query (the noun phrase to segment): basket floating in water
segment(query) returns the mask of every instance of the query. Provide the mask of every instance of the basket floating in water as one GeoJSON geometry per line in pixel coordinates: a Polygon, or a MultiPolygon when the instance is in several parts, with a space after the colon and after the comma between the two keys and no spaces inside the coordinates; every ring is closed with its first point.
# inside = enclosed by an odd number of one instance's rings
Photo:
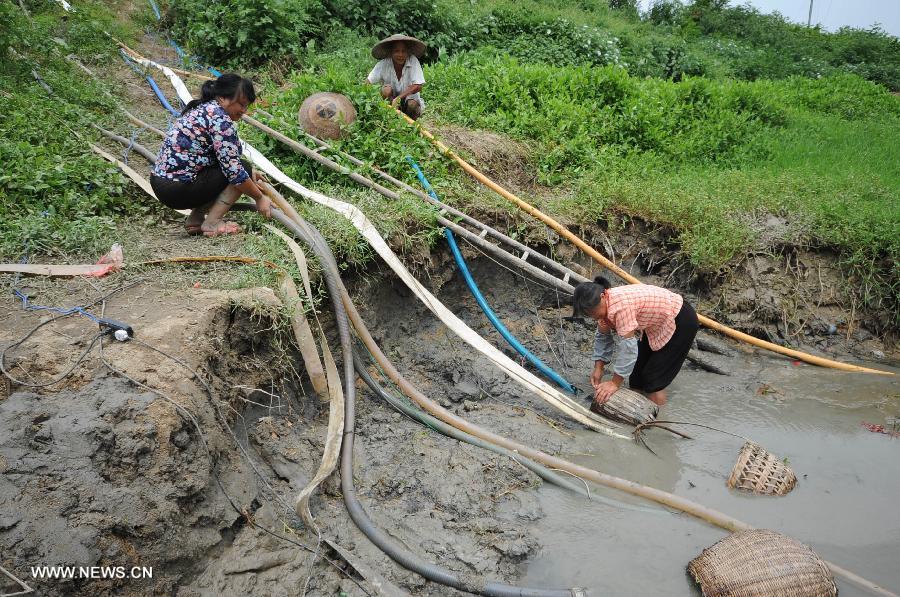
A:
{"type": "Polygon", "coordinates": [[[788,465],[760,446],[751,442],[746,442],[740,452],[736,463],[727,482],[728,487],[763,495],[784,495],[790,492],[795,486],[797,479],[793,471],[788,465]]]}
{"type": "Polygon", "coordinates": [[[641,394],[625,388],[619,388],[606,403],[599,405],[592,403],[591,410],[597,414],[634,425],[638,425],[655,420],[658,413],[659,407],[641,394]]]}
{"type": "Polygon", "coordinates": [[[755,529],[735,533],[706,549],[688,565],[687,570],[699,585],[704,597],[760,597],[767,596],[802,597],[832,597],[837,595],[837,588],[832,575],[825,562],[809,547],[791,538],[769,530],[755,529]]]}

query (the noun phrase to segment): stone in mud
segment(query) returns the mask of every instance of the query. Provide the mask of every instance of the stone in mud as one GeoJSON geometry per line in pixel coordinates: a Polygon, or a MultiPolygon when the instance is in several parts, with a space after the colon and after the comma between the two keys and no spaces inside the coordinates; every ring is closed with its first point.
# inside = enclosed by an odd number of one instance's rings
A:
{"type": "Polygon", "coordinates": [[[455,385],[454,388],[457,392],[450,396],[452,401],[458,402],[464,400],[459,394],[473,398],[478,398],[481,394],[481,390],[476,384],[469,380],[463,380],[455,385]]]}

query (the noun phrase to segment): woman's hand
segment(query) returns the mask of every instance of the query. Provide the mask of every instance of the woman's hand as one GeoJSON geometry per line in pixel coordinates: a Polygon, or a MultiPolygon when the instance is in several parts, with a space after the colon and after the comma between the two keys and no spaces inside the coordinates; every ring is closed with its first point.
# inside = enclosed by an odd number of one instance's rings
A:
{"type": "Polygon", "coordinates": [[[396,109],[399,109],[400,105],[401,102],[403,98],[402,97],[398,95],[398,96],[394,98],[391,102],[391,106],[396,109]]]}
{"type": "Polygon", "coordinates": [[[613,380],[610,380],[599,384],[596,388],[594,402],[601,405],[607,402],[619,388],[619,383],[613,380]]]}
{"type": "Polygon", "coordinates": [[[263,182],[268,183],[269,181],[265,174],[255,169],[254,169],[252,173],[252,178],[255,183],[263,182]]]}
{"type": "Polygon", "coordinates": [[[259,199],[255,199],[256,208],[258,212],[264,217],[268,219],[272,218],[272,203],[270,199],[267,195],[263,194],[259,199]]]}

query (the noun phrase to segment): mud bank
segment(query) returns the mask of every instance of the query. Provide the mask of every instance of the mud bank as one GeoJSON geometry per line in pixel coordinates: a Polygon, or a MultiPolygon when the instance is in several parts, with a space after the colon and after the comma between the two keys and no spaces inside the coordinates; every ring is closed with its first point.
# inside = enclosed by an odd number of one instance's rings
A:
{"type": "MultiPolygon", "coordinates": [[[[108,315],[133,322],[140,338],[183,359],[212,386],[212,400],[183,367],[135,345],[107,345],[107,359],[143,383],[163,392],[197,418],[212,458],[192,423],[168,401],[108,373],[93,357],[77,368],[62,390],[33,392],[14,387],[0,408],[0,564],[45,594],[335,594],[375,594],[360,572],[366,567],[413,595],[445,595],[450,592],[398,567],[363,537],[346,516],[336,475],[328,479],[310,503],[322,537],[305,528],[293,513],[292,497],[316,471],[324,443],[327,412],[309,388],[272,293],[264,289],[233,293],[193,291],[170,293],[145,283],[111,300],[108,315]],[[152,565],[153,580],[34,581],[31,565],[152,565]],[[345,560],[324,538],[351,555],[345,560]]],[[[626,561],[630,549],[656,558],[667,546],[652,537],[692,536],[698,539],[673,553],[645,589],[656,594],[691,591],[677,571],[721,534],[712,528],[612,493],[603,493],[619,505],[596,506],[546,486],[517,462],[447,439],[395,412],[360,385],[355,475],[360,499],[374,521],[412,551],[451,570],[546,587],[585,585],[622,592],[630,585],[589,573],[600,545],[617,566],[596,568],[618,580],[636,574],[643,565],[626,561]],[[619,553],[615,540],[631,533],[644,540],[619,553]]],[[[708,492],[695,498],[703,502],[727,473],[722,455],[705,477],[682,474],[704,461],[707,443],[679,444],[663,438],[660,460],[636,444],[586,433],[531,396],[450,333],[391,276],[357,280],[352,293],[377,340],[403,373],[446,407],[486,427],[543,450],[687,496],[701,478],[708,492]]],[[[562,319],[569,314],[567,299],[467,250],[476,279],[505,324],[535,353],[579,387],[589,387],[591,327],[562,319]]],[[[790,409],[792,391],[786,388],[800,371],[784,359],[750,354],[732,345],[738,357],[704,354],[734,377],[716,376],[688,365],[672,391],[678,408],[740,393],[752,411],[765,399],[775,421],[780,407],[790,409]],[[778,374],[759,372],[773,366],[778,374]]],[[[72,352],[84,346],[85,322],[67,320],[19,349],[13,360],[27,375],[46,379],[64,370],[72,352]]],[[[428,283],[454,312],[511,357],[518,359],[484,318],[445,254],[434,252],[428,283]]],[[[836,513],[823,509],[806,524],[791,525],[765,506],[752,522],[793,531],[800,540],[829,544],[813,531],[836,513]]],[[[885,417],[898,409],[896,384],[858,387],[877,406],[859,417],[885,417]]],[[[684,416],[741,430],[741,411],[688,409],[684,416]]],[[[4,346],[39,321],[9,303],[4,346]]],[[[711,504],[741,518],[747,504],[718,488],[711,504]]],[[[865,482],[873,487],[844,492],[846,503],[869,491],[894,492],[868,467],[865,482]]],[[[878,442],[865,456],[888,466],[886,437],[864,439],[878,442]]],[[[890,587],[898,581],[872,557],[874,577],[890,587]]],[[[805,458],[818,449],[812,439],[787,456],[805,458]]],[[[833,424],[843,432],[851,425],[858,436],[858,424],[845,418],[833,424]]],[[[824,348],[842,348],[832,335],[823,334],[824,348]]],[[[887,529],[896,527],[895,512],[885,512],[887,529]]],[[[784,438],[775,433],[769,447],[777,452],[784,438]]],[[[837,400],[820,406],[828,413],[841,407],[837,400]]],[[[647,280],[662,282],[660,265],[647,280]]],[[[892,538],[879,541],[896,552],[892,538]]],[[[836,547],[835,561],[849,554],[836,547]]]]}
{"type": "MultiPolygon", "coordinates": [[[[323,448],[327,413],[290,367],[301,362],[267,312],[274,308],[271,293],[263,289],[237,294],[196,292],[182,298],[141,285],[116,297],[106,314],[134,323],[137,337],[176,356],[200,373],[213,389],[212,401],[183,367],[133,344],[107,344],[104,355],[112,364],[173,401],[135,386],[105,370],[93,356],[77,368],[62,391],[14,391],[0,403],[0,542],[2,565],[43,594],[210,594],[374,593],[353,567],[293,515],[292,497],[314,474],[323,448]],[[43,565],[153,567],[153,579],[45,581],[33,578],[30,567],[43,565]],[[182,406],[199,421],[204,440],[193,424],[172,402],[182,406]]],[[[372,517],[407,547],[450,569],[510,581],[521,575],[523,563],[540,548],[528,526],[543,515],[534,492],[541,482],[516,462],[449,440],[405,418],[365,392],[359,406],[356,475],[361,499],[372,517]]],[[[448,594],[400,568],[375,549],[347,519],[334,475],[311,504],[323,535],[403,589],[419,594],[448,594]]],[[[12,354],[11,366],[34,379],[50,378],[67,368],[69,352],[85,345],[79,336],[92,328],[81,320],[63,320],[12,354]]],[[[535,413],[497,403],[496,415],[506,412],[519,426],[535,428],[534,443],[558,450],[557,433],[539,421],[535,413]]],[[[39,321],[36,316],[9,310],[12,326],[4,332],[4,344],[39,321]]],[[[383,323],[390,329],[416,315],[390,309],[396,300],[386,288],[383,323]]],[[[463,396],[472,397],[464,409],[476,408],[480,397],[464,386],[451,396],[463,412],[463,396]]],[[[440,392],[441,377],[425,385],[440,392]]]]}

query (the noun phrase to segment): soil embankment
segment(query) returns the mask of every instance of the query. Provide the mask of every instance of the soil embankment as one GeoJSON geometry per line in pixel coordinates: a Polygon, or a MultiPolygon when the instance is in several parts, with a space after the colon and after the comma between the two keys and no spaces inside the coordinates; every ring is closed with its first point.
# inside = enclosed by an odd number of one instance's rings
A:
{"type": "MultiPolygon", "coordinates": [[[[359,574],[292,514],[292,497],[314,473],[323,448],[327,413],[303,383],[302,366],[285,333],[269,290],[167,292],[145,282],[110,298],[107,315],[133,324],[138,338],[183,360],[211,385],[211,397],[183,366],[136,344],[105,344],[104,355],[110,363],[168,398],[135,387],[102,367],[93,353],[58,392],[16,387],[0,405],[0,523],[3,566],[36,585],[43,594],[144,594],[149,590],[180,594],[272,594],[288,592],[364,594],[359,574]],[[30,566],[59,564],[153,566],[155,576],[150,580],[35,581],[27,577],[30,566]],[[173,406],[175,401],[199,422],[210,454],[193,423],[173,406]]],[[[361,387],[355,473],[361,499],[374,520],[413,551],[452,570],[516,582],[534,560],[547,567],[549,544],[560,550],[557,536],[539,521],[559,519],[539,480],[517,463],[437,435],[398,414],[361,387]]],[[[549,452],[603,460],[595,465],[641,479],[647,469],[661,472],[648,483],[678,492],[679,463],[666,456],[662,467],[638,445],[588,436],[505,377],[443,327],[391,277],[359,281],[354,294],[376,338],[405,375],[446,406],[479,424],[549,452]]],[[[591,329],[562,319],[568,312],[565,299],[487,260],[470,254],[475,275],[500,317],[532,350],[577,385],[586,387],[591,329]]],[[[312,500],[312,509],[323,534],[390,581],[415,594],[447,594],[446,590],[401,569],[379,552],[354,528],[344,511],[335,474],[312,500]]],[[[35,380],[48,379],[66,370],[72,353],[80,353],[94,328],[84,320],[70,319],[49,326],[10,355],[9,368],[35,380]]],[[[700,379],[702,388],[721,382],[751,389],[748,399],[790,401],[774,375],[745,373],[760,363],[788,364],[780,358],[752,357],[736,348],[740,357],[706,356],[736,376],[731,378],[688,369],[683,379],[700,379]]],[[[447,258],[436,254],[430,280],[439,297],[470,325],[504,350],[506,346],[484,319],[447,258]]],[[[7,345],[40,320],[11,304],[2,341],[7,345]]],[[[846,339],[808,325],[807,337],[842,348],[846,339]]],[[[536,568],[529,578],[577,584],[582,578],[561,579],[536,568]]],[[[675,385],[673,400],[690,404],[695,389],[675,385]]],[[[582,527],[598,524],[587,508],[583,513],[582,527]]],[[[857,350],[872,350],[872,339],[856,341],[857,350]]],[[[892,400],[886,393],[880,408],[889,415],[892,400]]],[[[570,567],[550,563],[551,568],[581,575],[570,567]]],[[[727,498],[720,508],[740,515],[727,498]]]]}

